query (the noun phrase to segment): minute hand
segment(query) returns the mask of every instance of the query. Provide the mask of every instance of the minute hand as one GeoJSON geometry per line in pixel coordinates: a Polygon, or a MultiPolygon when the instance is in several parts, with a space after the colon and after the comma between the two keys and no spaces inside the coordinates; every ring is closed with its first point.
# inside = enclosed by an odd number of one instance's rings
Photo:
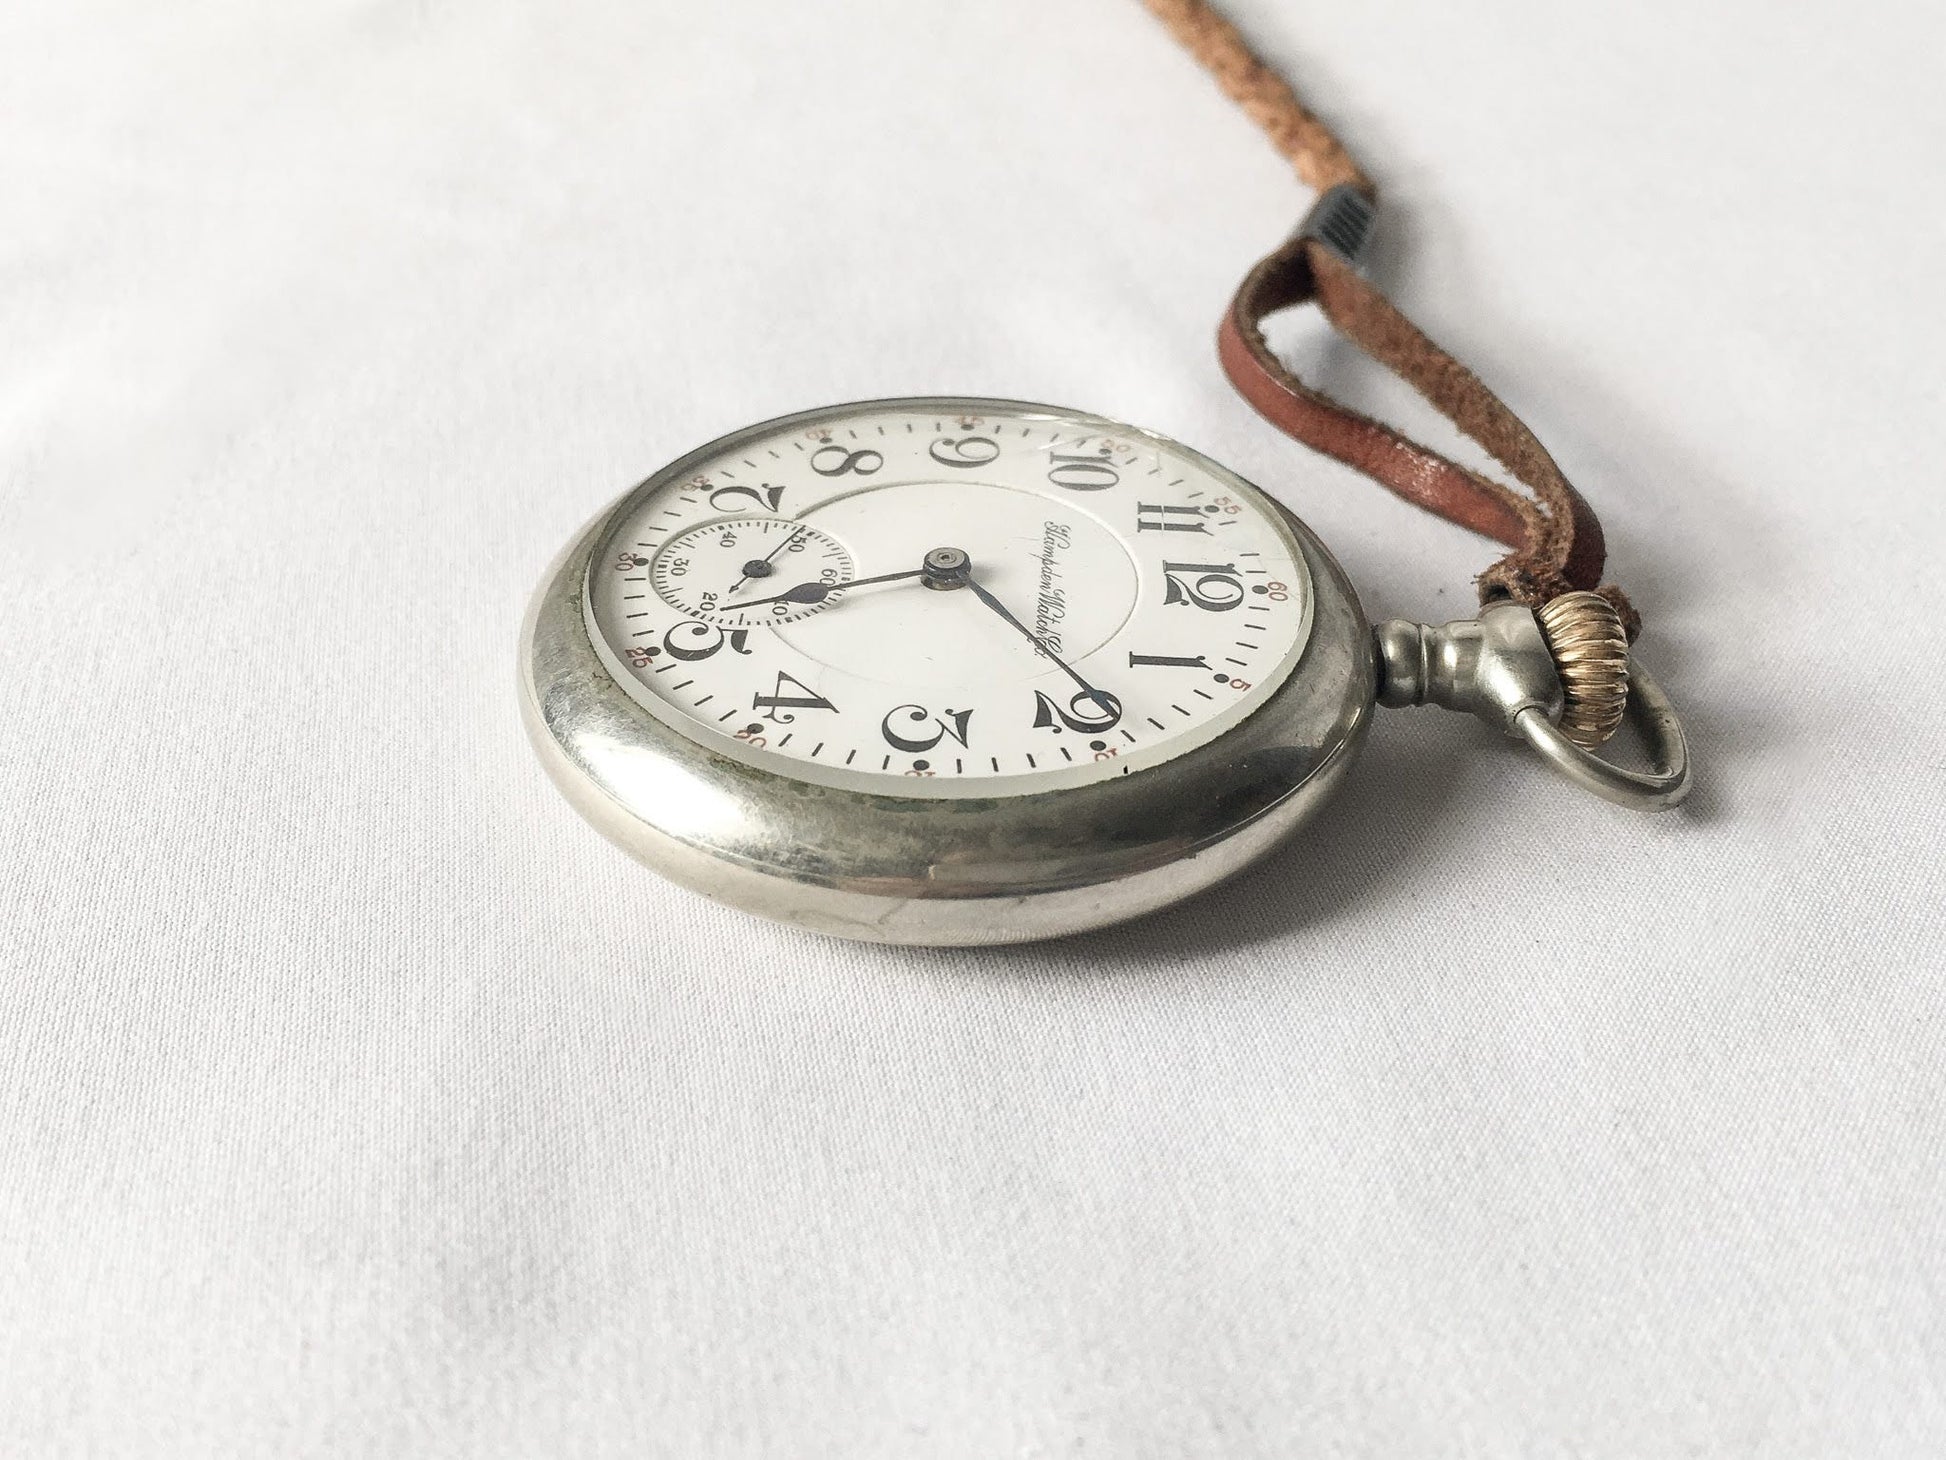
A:
{"type": "Polygon", "coordinates": [[[1119,713],[1119,702],[1115,697],[1092,686],[1071,666],[1053,651],[1043,638],[1030,629],[969,574],[964,579],[965,585],[984,604],[1025,637],[1066,674],[1105,712],[1119,713]]]}

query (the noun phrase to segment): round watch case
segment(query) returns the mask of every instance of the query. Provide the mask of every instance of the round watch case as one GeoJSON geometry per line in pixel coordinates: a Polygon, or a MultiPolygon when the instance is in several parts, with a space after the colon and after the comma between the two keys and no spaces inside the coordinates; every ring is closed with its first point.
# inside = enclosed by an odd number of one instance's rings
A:
{"type": "Polygon", "coordinates": [[[1043,412],[1156,441],[1184,455],[1282,521],[1297,547],[1312,604],[1308,639],[1286,679],[1252,714],[1213,739],[1155,766],[1086,786],[989,797],[907,797],[826,786],[765,770],[719,755],[646,710],[616,683],[592,641],[585,605],[590,562],[629,503],[748,437],[831,416],[831,407],[763,423],[722,438],[673,463],[621,498],[578,536],[551,566],[527,613],[520,639],[522,718],[544,765],[569,802],[611,841],[669,879],[730,906],[840,937],[899,944],[966,945],[1027,941],[1086,931],[1168,906],[1244,868],[1292,833],[1325,801],[1357,756],[1373,713],[1376,669],[1372,630],[1343,571],[1304,524],[1236,474],[1165,438],[1103,417],[1023,403],[953,397],[870,402],[837,409],[1043,412]]]}

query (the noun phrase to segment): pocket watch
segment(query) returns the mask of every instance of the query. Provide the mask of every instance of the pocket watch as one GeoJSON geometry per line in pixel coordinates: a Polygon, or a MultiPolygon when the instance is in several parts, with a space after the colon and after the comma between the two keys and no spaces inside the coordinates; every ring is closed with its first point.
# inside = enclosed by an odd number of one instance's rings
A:
{"type": "Polygon", "coordinates": [[[1232,471],[1165,436],[1083,412],[1005,400],[939,396],[838,405],[751,425],[695,450],[627,492],[569,544],[547,572],[522,626],[520,690],[525,726],[555,784],[600,832],[671,881],[746,911],[857,940],[938,945],[1009,943],[1080,932],[1169,906],[1260,859],[1314,814],[1353,766],[1378,704],[1437,703],[1483,715],[1599,794],[1640,805],[1672,805],[1688,783],[1681,731],[1655,683],[1636,668],[1628,701],[1659,765],[1654,774],[1622,771],[1569,738],[1579,625],[1508,601],[1447,627],[1368,623],[1343,569],[1298,518],[1232,471]]]}
{"type": "Polygon", "coordinates": [[[1357,266],[1376,217],[1377,189],[1342,145],[1205,0],[1148,0],[1150,8],[1256,122],[1319,196],[1295,234],[1250,269],[1220,322],[1217,355],[1232,385],[1266,422],[1415,503],[1513,549],[1480,575],[1480,616],[1441,626],[1366,622],[1351,583],[1314,534],[1275,501],[1218,463],[1161,435],[1080,411],[1002,400],[932,396],[833,406],[746,427],[698,449],[630,490],[566,548],[545,577],[523,626],[521,686],[525,725],[555,783],[600,831],[668,878],[727,904],[829,934],[893,943],[956,945],[1027,941],[1100,927],[1172,904],[1260,859],[1312,815],[1351,770],[1377,706],[1435,704],[1483,717],[1585,789],[1637,810],[1673,807],[1688,790],[1688,750],[1670,703],[1630,653],[1640,618],[1604,572],[1600,521],[1531,431],[1480,379],[1427,338],[1357,266]],[[1313,304],[1341,334],[1412,387],[1505,470],[1514,486],[1442,456],[1301,381],[1266,342],[1267,317],[1313,304]],[[1627,714],[1636,723],[1655,769],[1629,771],[1593,754],[1627,714]]]}

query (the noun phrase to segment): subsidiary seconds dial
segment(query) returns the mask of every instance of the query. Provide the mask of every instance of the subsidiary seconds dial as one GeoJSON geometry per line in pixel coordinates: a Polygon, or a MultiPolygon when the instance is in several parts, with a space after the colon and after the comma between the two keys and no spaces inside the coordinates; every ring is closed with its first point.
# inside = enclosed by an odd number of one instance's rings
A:
{"type": "Polygon", "coordinates": [[[757,426],[712,444],[643,484],[616,508],[588,571],[585,606],[592,644],[621,687],[656,718],[718,753],[785,777],[903,797],[987,797],[1040,792],[1133,774],[1211,741],[1262,705],[1302,657],[1311,627],[1311,585],[1302,555],[1279,509],[1241,479],[1177,443],[1087,415],[997,404],[924,401],[841,407],[757,426]]]}
{"type": "Polygon", "coordinates": [[[728,517],[683,530],[665,544],[651,560],[649,579],[662,601],[677,612],[719,626],[746,628],[790,622],[820,611],[835,588],[853,578],[851,560],[843,547],[829,536],[805,524],[772,516],[728,517]]]}

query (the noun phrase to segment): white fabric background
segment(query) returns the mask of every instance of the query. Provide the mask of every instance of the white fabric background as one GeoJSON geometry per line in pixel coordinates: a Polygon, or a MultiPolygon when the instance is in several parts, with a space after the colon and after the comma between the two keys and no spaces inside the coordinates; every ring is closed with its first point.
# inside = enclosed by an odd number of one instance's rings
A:
{"type": "MultiPolygon", "coordinates": [[[[1461,616],[1489,549],[1275,436],[1227,391],[1210,342],[1227,291],[1308,202],[1271,151],[1133,3],[237,3],[15,0],[0,31],[0,1453],[10,1455],[1387,1456],[1925,1456],[1946,1450],[1946,1192],[1942,1188],[1941,596],[1943,23],[1934,4],[1242,3],[1233,9],[1388,185],[1379,274],[1423,324],[1504,390],[1601,508],[1653,662],[1688,718],[1701,786],[1684,814],[1635,818],[1577,794],[1475,724],[1431,711],[1385,714],[1354,785],[1301,841],[1237,884],[1148,923],[1057,945],[974,953],[860,949],[762,925],[663,886],[580,824],[535,768],[514,714],[512,643],[525,596],[566,534],[648,469],[741,422],[842,398],[949,390],[1060,400],[1173,432],[1277,492],[1336,546],[1375,615],[1461,616]]],[[[1396,413],[1410,406],[1302,325],[1290,348],[1337,388],[1396,413]]]]}

